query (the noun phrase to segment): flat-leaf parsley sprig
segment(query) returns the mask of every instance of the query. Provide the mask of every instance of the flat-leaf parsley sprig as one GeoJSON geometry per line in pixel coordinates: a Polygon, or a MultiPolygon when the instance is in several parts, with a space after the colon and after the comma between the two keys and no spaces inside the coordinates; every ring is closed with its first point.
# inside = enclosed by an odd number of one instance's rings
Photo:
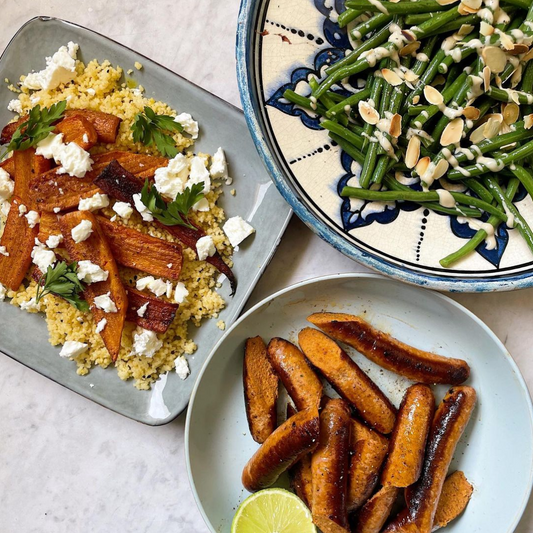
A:
{"type": "Polygon", "coordinates": [[[77,309],[84,312],[89,311],[89,306],[87,302],[81,298],[79,294],[84,291],[84,284],[78,279],[77,272],[77,263],[75,262],[68,264],[64,261],[58,261],[53,266],[49,266],[46,273],[42,275],[37,284],[36,303],[38,303],[42,298],[48,294],[53,294],[63,298],[77,309]]]}
{"type": "Polygon", "coordinates": [[[162,223],[168,226],[174,226],[178,225],[190,228],[195,230],[188,217],[190,209],[199,201],[204,198],[204,184],[203,182],[187,187],[182,193],[178,193],[174,201],[167,203],[163,200],[161,196],[154,186],[150,188],[148,180],[146,180],[141,193],[141,200],[155,218],[162,223]]]}
{"type": "Polygon", "coordinates": [[[48,108],[37,105],[30,110],[27,120],[20,124],[12,136],[11,140],[4,153],[0,156],[0,160],[4,158],[6,154],[14,150],[21,151],[35,146],[41,141],[45,139],[55,128],[54,123],[63,118],[66,107],[66,101],[61,101],[48,108]]]}
{"type": "Polygon", "coordinates": [[[173,116],[167,115],[158,115],[149,107],[144,107],[144,113],[140,112],[135,117],[131,129],[133,133],[133,140],[148,146],[155,144],[157,148],[164,157],[174,157],[179,153],[174,140],[170,132],[183,132],[183,127],[180,123],[175,121],[173,116]]]}

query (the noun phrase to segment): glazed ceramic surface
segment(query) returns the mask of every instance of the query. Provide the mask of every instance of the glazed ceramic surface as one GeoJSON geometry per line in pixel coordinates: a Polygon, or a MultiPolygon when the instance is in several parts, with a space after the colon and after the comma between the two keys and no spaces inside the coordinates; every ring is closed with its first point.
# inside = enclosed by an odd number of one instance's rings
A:
{"type": "MultiPolygon", "coordinates": [[[[200,137],[195,146],[196,150],[212,153],[220,146],[225,149],[237,193],[235,197],[228,194],[222,195],[220,202],[228,217],[239,215],[252,224],[257,232],[244,242],[234,257],[234,270],[239,284],[234,297],[230,297],[229,283],[225,280],[220,291],[228,304],[219,317],[229,325],[237,318],[248,297],[276,249],[290,217],[290,209],[276,190],[258,157],[248,133],[242,113],[234,107],[130,49],[85,28],[58,19],[38,18],[30,21],[19,30],[0,59],[0,79],[18,80],[20,75],[43,67],[45,56],[50,56],[62,45],[72,40],[80,45],[80,59],[87,63],[91,59],[108,60],[127,69],[139,60],[144,68],[131,76],[145,87],[147,95],[166,102],[177,110],[191,113],[200,124],[200,137]]],[[[187,406],[193,386],[203,362],[223,333],[216,325],[217,319],[204,321],[199,329],[191,325],[190,334],[199,349],[188,359],[192,374],[184,381],[173,372],[163,376],[148,392],[137,390],[131,382],[121,381],[114,369],[93,368],[88,376],[81,377],[76,374],[76,363],[59,357],[59,348],[50,345],[43,315],[28,314],[6,302],[0,303],[0,351],[80,394],[124,415],[148,424],[157,425],[169,422],[187,406]]],[[[13,95],[5,86],[0,92],[0,123],[5,124],[14,117],[7,110],[7,105],[13,95]]]]}
{"type": "MultiPolygon", "coordinates": [[[[471,378],[466,383],[476,388],[479,402],[456,451],[450,470],[462,469],[474,486],[473,496],[464,514],[446,528],[449,533],[512,533],[527,503],[533,480],[533,434],[532,405],[525,383],[509,353],[493,333],[469,311],[445,296],[370,274],[344,274],[304,282],[279,292],[258,304],[236,322],[214,349],[200,375],[189,405],[186,432],[186,449],[190,481],[199,507],[212,533],[228,533],[236,508],[248,495],[241,483],[242,468],[258,447],[250,436],[245,413],[242,378],[243,349],[246,338],[259,335],[266,341],[277,335],[296,343],[298,331],[309,324],[305,318],[313,312],[326,311],[362,315],[376,327],[419,348],[466,360],[471,367],[471,378]]],[[[347,348],[348,352],[397,406],[410,383],[405,379],[380,368],[352,349],[347,348]]],[[[438,402],[444,396],[447,386],[434,387],[438,402]]],[[[287,486],[284,477],[277,485],[287,486]]]]}
{"type": "MultiPolygon", "coordinates": [[[[338,27],[337,17],[344,9],[344,0],[296,0],[289,2],[270,0],[242,0],[237,47],[240,90],[244,109],[255,143],[279,189],[301,219],[319,235],[345,254],[384,273],[405,281],[443,290],[466,292],[504,290],[531,286],[533,282],[533,255],[517,231],[502,224],[497,232],[495,249],[488,250],[483,243],[475,252],[449,269],[441,267],[439,260],[462,247],[476,232],[464,221],[428,210],[410,202],[375,202],[340,197],[340,192],[345,185],[358,186],[359,165],[328,137],[328,132],[320,127],[320,120],[315,113],[292,104],[283,98],[284,91],[289,88],[306,97],[310,94],[309,79],[323,77],[324,69],[351,50],[346,30],[338,27]]],[[[516,198],[517,206],[528,221],[533,221],[533,202],[521,188],[516,198]]],[[[353,88],[363,86],[366,80],[355,77],[332,87],[338,93],[348,96],[353,88]]]]}

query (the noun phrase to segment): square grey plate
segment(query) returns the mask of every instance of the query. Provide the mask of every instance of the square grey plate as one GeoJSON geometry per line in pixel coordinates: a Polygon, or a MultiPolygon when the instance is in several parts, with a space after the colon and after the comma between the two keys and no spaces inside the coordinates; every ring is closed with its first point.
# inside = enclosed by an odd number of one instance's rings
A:
{"type": "MultiPolygon", "coordinates": [[[[59,19],[40,17],[29,21],[17,32],[0,58],[0,80],[8,78],[14,82],[23,74],[44,68],[45,57],[53,54],[61,46],[73,41],[80,45],[79,58],[86,63],[95,58],[101,61],[108,59],[112,64],[121,66],[126,70],[140,60],[144,69],[135,72],[134,79],[144,86],[146,95],[168,103],[179,112],[189,112],[199,122],[201,134],[193,149],[213,153],[220,145],[225,149],[237,193],[235,197],[225,193],[219,200],[228,217],[240,215],[254,226],[256,233],[243,243],[234,257],[234,271],[239,283],[235,296],[231,298],[227,279],[220,290],[228,305],[219,317],[229,325],[235,320],[275,251],[292,213],[271,181],[256,151],[247,129],[243,115],[238,109],[145,57],[93,31],[59,19]]],[[[216,326],[216,320],[206,320],[198,330],[192,326],[190,333],[199,349],[189,359],[191,375],[183,382],[173,371],[161,378],[149,392],[136,390],[131,381],[122,382],[113,368],[95,368],[85,377],[77,376],[75,362],[58,357],[59,349],[49,345],[46,323],[42,314],[29,314],[6,302],[0,304],[0,351],[43,375],[104,406],[128,417],[150,425],[161,425],[169,422],[185,410],[198,373],[208,354],[224,333],[216,326]]],[[[5,124],[14,117],[6,108],[14,95],[4,86],[0,91],[0,123],[5,124]]]]}

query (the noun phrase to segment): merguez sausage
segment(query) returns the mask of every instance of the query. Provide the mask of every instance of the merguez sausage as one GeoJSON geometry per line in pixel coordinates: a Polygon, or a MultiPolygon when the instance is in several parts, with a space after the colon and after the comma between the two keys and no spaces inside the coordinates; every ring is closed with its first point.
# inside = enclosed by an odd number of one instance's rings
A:
{"type": "Polygon", "coordinates": [[[310,361],[325,377],[342,397],[356,408],[360,416],[373,427],[382,433],[387,434],[391,432],[395,423],[396,410],[389,400],[377,386],[339,346],[322,332],[311,328],[304,328],[299,335],[299,343],[305,355],[310,361]]]}
{"type": "Polygon", "coordinates": [[[390,486],[383,487],[371,498],[367,501],[361,510],[358,515],[354,533],[379,533],[389,516],[393,506],[400,491],[400,489],[390,486]]]}

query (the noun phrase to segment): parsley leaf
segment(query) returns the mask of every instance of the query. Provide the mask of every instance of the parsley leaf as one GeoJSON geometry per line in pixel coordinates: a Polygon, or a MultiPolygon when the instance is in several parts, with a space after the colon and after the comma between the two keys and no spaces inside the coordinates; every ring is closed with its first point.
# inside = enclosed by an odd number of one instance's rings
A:
{"type": "Polygon", "coordinates": [[[18,151],[27,149],[35,146],[49,135],[55,128],[53,123],[63,118],[66,105],[66,101],[62,101],[52,105],[50,108],[42,108],[38,105],[31,109],[27,116],[27,120],[20,124],[12,136],[11,140],[7,147],[6,151],[0,156],[2,160],[7,153],[16,150],[18,151]]]}
{"type": "Polygon", "coordinates": [[[155,144],[158,150],[166,157],[175,157],[179,152],[170,133],[175,131],[180,132],[184,131],[182,125],[174,120],[174,117],[167,115],[158,115],[149,107],[144,107],[144,113],[137,114],[131,127],[134,142],[139,142],[147,146],[155,144]]]}
{"type": "Polygon", "coordinates": [[[78,295],[84,290],[84,286],[77,276],[77,263],[73,261],[70,265],[63,261],[58,261],[53,266],[49,266],[46,273],[42,275],[37,284],[36,303],[38,303],[42,298],[48,294],[53,294],[63,298],[77,309],[84,312],[89,311],[89,304],[78,295]]]}
{"type": "Polygon", "coordinates": [[[149,210],[156,219],[167,226],[181,225],[192,229],[196,229],[190,222],[188,218],[188,214],[193,205],[205,197],[203,191],[204,187],[204,182],[192,185],[190,188],[185,188],[184,192],[178,194],[173,202],[166,203],[154,186],[150,188],[147,179],[141,193],[141,201],[149,210]]]}

